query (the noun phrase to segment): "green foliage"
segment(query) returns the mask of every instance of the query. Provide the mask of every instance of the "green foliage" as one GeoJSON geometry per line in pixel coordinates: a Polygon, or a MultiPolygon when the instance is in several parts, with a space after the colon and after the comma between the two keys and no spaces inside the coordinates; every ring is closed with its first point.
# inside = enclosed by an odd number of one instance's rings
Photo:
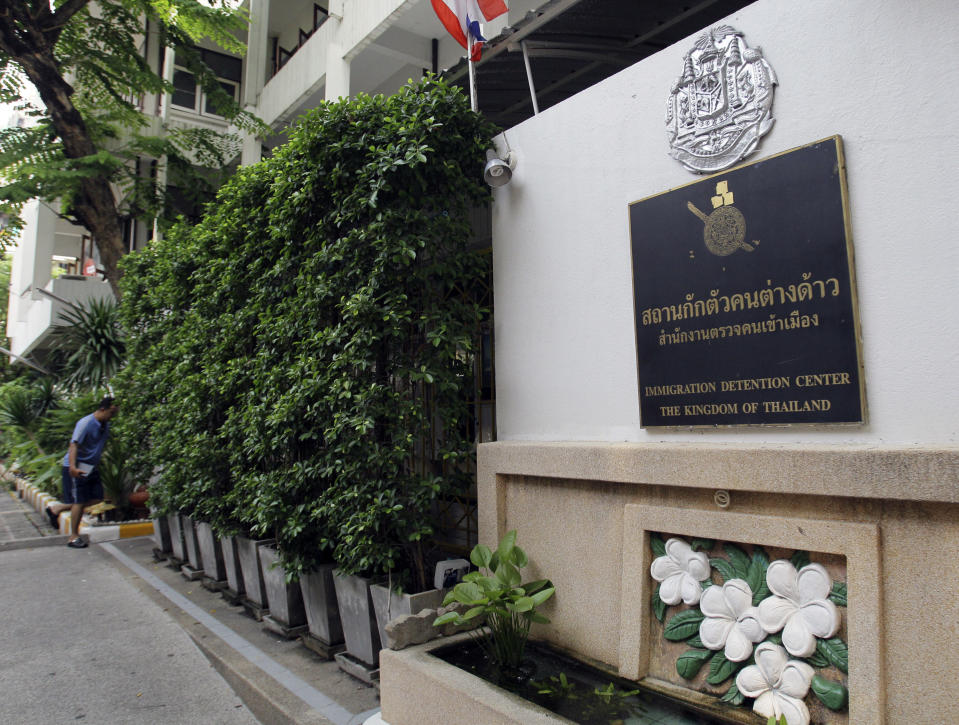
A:
{"type": "Polygon", "coordinates": [[[49,376],[25,381],[17,381],[3,385],[0,390],[0,443],[7,454],[8,464],[44,491],[56,496],[60,495],[60,467],[72,432],[77,420],[93,411],[101,396],[95,391],[86,391],[67,398],[49,376]]]}
{"type": "Polygon", "coordinates": [[[848,673],[848,647],[844,641],[838,637],[834,637],[829,639],[816,639],[817,654],[821,655],[827,659],[831,664],[844,673],[848,673]]]}
{"type": "Polygon", "coordinates": [[[848,692],[845,686],[840,683],[815,674],[812,678],[811,684],[811,688],[816,697],[827,707],[832,710],[837,711],[841,710],[848,704],[848,692]]]}
{"type": "Polygon", "coordinates": [[[720,684],[728,679],[740,669],[746,665],[746,662],[735,662],[727,659],[722,649],[714,653],[710,662],[709,674],[706,679],[707,683],[715,685],[720,684]]]}
{"type": "Polygon", "coordinates": [[[645,711],[641,703],[631,699],[640,693],[638,689],[623,690],[616,687],[616,683],[610,682],[604,687],[596,685],[591,687],[576,679],[570,680],[563,671],[541,681],[530,681],[529,685],[535,694],[531,699],[549,709],[588,722],[622,722],[628,718],[641,717],[645,711]],[[575,713],[570,707],[575,703],[575,713]]]}
{"type": "Polygon", "coordinates": [[[27,0],[11,0],[0,17],[0,101],[13,104],[28,120],[26,127],[0,129],[0,174],[5,182],[0,193],[0,210],[11,216],[13,230],[21,226],[17,210],[28,199],[61,200],[60,213],[92,230],[103,245],[109,229],[113,244],[103,263],[109,267],[120,252],[118,214],[131,214],[147,221],[171,213],[162,174],[142,174],[139,159],[163,159],[169,169],[169,182],[183,189],[211,193],[216,183],[201,167],[219,169],[235,154],[239,142],[234,134],[216,134],[208,130],[181,131],[171,127],[157,130],[151,102],[161,94],[173,92],[172,84],[150,67],[141,52],[145,27],[149,26],[149,46],[176,49],[178,63],[187,66],[223,117],[237,129],[264,134],[268,128],[225,94],[214,75],[192,46],[207,39],[231,53],[242,54],[245,46],[238,39],[246,28],[246,14],[225,2],[208,3],[197,0],[105,0],[51,3],[48,9],[27,0]],[[43,102],[35,106],[27,89],[29,80],[36,87],[43,102]],[[102,196],[90,196],[91,185],[95,185],[102,196]]]}
{"type": "Polygon", "coordinates": [[[101,461],[98,467],[105,498],[110,500],[121,512],[128,513],[131,508],[130,501],[130,496],[136,488],[139,482],[128,462],[130,444],[128,439],[112,434],[103,453],[101,461]]]}
{"type": "Polygon", "coordinates": [[[512,530],[504,536],[495,552],[483,545],[478,545],[471,551],[470,560],[479,570],[468,574],[445,597],[444,606],[457,602],[471,607],[464,613],[449,612],[435,619],[434,626],[440,626],[450,622],[460,625],[484,618],[491,635],[474,634],[474,638],[484,650],[491,661],[502,670],[516,669],[520,665],[532,622],[549,623],[548,619],[535,610],[551,597],[555,590],[547,579],[523,584],[520,570],[528,565],[528,557],[516,543],[516,531],[512,530]]]}
{"type": "Polygon", "coordinates": [[[685,679],[694,679],[704,664],[712,658],[714,652],[704,649],[688,649],[677,658],[676,668],[679,675],[685,679]]]}
{"type": "Polygon", "coordinates": [[[705,615],[698,609],[687,609],[679,612],[670,619],[666,624],[664,631],[664,636],[667,640],[674,641],[683,641],[693,636],[698,635],[700,624],[705,619],[705,615]]]}
{"type": "Polygon", "coordinates": [[[119,321],[118,305],[113,298],[87,300],[60,313],[58,323],[53,329],[53,346],[61,358],[59,376],[61,384],[73,389],[103,389],[125,363],[125,336],[119,321]]]}
{"type": "Polygon", "coordinates": [[[276,538],[284,568],[295,575],[332,556],[344,573],[386,574],[408,589],[421,589],[428,578],[424,563],[436,498],[466,487],[473,442],[467,439],[470,374],[475,332],[484,313],[468,292],[488,271],[489,257],[469,250],[469,208],[489,201],[481,178],[483,153],[494,130],[469,108],[458,90],[434,79],[409,84],[394,96],[363,96],[324,105],[303,117],[271,158],[237,171],[199,224],[176,226],[162,241],[125,258],[121,318],[128,332],[129,364],[117,384],[141,447],[132,455],[138,471],[157,472],[150,503],[206,519],[220,532],[237,531],[276,538]]]}
{"type": "Polygon", "coordinates": [[[847,583],[838,581],[833,583],[829,599],[838,606],[847,607],[847,583]]]}
{"type": "Polygon", "coordinates": [[[661,583],[657,583],[654,590],[651,604],[653,613],[657,620],[661,623],[665,622],[665,617],[667,606],[660,596],[661,583]]]}
{"type": "Polygon", "coordinates": [[[743,704],[745,700],[745,696],[739,691],[735,681],[733,681],[727,692],[720,698],[720,702],[724,702],[734,706],[738,706],[743,704]]]}

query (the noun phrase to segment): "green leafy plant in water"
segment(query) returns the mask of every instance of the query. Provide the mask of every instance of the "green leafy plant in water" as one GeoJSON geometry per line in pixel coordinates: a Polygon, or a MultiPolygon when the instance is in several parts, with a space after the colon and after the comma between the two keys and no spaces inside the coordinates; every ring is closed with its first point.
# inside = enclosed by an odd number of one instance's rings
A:
{"type": "Polygon", "coordinates": [[[554,594],[555,589],[547,579],[522,584],[520,570],[529,564],[527,555],[516,543],[516,531],[512,530],[504,536],[495,553],[481,543],[472,550],[470,559],[480,570],[467,574],[444,599],[444,606],[457,602],[471,607],[465,613],[449,612],[434,620],[434,627],[453,622],[458,625],[478,621],[483,616],[489,631],[489,637],[475,630],[470,634],[500,671],[514,670],[520,666],[532,622],[549,623],[548,619],[535,610],[554,594]]]}
{"type": "Polygon", "coordinates": [[[611,723],[621,722],[623,718],[639,716],[645,712],[640,702],[628,700],[641,692],[637,689],[627,690],[618,689],[614,683],[610,682],[604,687],[596,686],[591,689],[587,686],[577,682],[569,680],[563,671],[542,681],[531,681],[530,685],[540,700],[540,704],[553,705],[555,711],[568,713],[569,706],[564,708],[561,703],[576,703],[578,710],[577,715],[591,722],[605,720],[611,723]]]}

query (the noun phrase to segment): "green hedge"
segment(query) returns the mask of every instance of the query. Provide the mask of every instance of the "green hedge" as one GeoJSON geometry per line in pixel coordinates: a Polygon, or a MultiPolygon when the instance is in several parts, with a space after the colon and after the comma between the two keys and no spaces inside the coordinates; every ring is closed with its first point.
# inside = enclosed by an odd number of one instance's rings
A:
{"type": "Polygon", "coordinates": [[[431,535],[430,512],[436,496],[464,487],[473,443],[466,438],[474,334],[484,311],[470,298],[469,289],[486,276],[489,257],[469,250],[469,209],[490,199],[481,177],[485,151],[495,130],[470,110],[461,92],[437,79],[408,84],[393,96],[364,97],[324,105],[299,120],[286,143],[269,159],[238,171],[196,227],[178,226],[162,241],[126,258],[122,315],[127,330],[129,363],[116,385],[141,445],[134,459],[140,470],[157,474],[150,500],[165,510],[181,510],[211,522],[218,531],[277,537],[283,562],[294,575],[331,556],[344,571],[372,574],[390,573],[409,584],[424,583],[422,542],[431,535]],[[436,442],[423,474],[418,447],[423,440],[436,442]]]}

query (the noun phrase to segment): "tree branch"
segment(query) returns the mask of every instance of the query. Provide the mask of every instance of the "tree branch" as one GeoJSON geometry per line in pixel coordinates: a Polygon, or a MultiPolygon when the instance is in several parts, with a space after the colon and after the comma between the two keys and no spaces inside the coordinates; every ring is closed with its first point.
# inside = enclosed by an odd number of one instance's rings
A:
{"type": "Polygon", "coordinates": [[[89,4],[90,0],[65,0],[56,11],[42,26],[43,32],[52,45],[56,43],[63,29],[73,16],[89,4]]]}

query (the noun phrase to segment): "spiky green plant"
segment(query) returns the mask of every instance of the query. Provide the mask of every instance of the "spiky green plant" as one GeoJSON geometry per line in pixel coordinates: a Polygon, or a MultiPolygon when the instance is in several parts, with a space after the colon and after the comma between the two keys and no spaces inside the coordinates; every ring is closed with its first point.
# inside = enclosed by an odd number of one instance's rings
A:
{"type": "Polygon", "coordinates": [[[71,389],[88,388],[104,388],[124,364],[126,357],[125,335],[119,319],[117,302],[111,298],[89,300],[60,313],[58,325],[54,328],[54,346],[64,355],[62,383],[71,389]]]}

